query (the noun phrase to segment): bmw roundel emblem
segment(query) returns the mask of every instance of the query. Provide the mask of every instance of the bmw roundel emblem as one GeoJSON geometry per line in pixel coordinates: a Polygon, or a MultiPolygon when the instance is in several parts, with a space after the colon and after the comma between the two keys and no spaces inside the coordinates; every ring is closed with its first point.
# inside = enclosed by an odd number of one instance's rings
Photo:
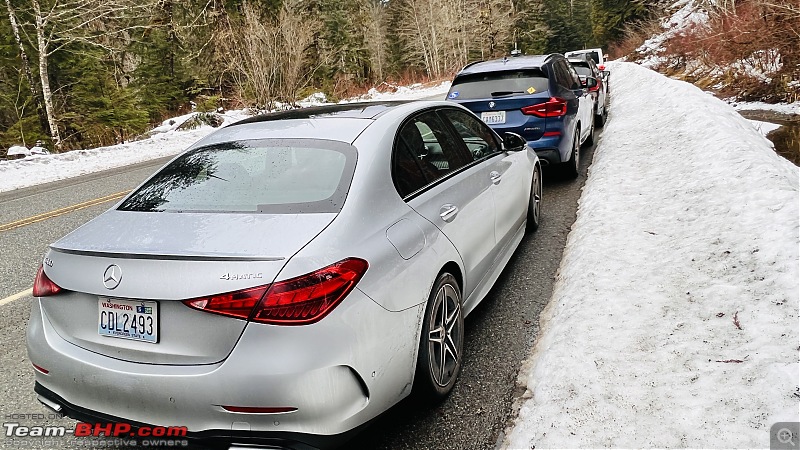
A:
{"type": "Polygon", "coordinates": [[[492,102],[489,102],[488,106],[490,107],[488,108],[494,108],[496,105],[494,101],[490,101],[492,102]]]}

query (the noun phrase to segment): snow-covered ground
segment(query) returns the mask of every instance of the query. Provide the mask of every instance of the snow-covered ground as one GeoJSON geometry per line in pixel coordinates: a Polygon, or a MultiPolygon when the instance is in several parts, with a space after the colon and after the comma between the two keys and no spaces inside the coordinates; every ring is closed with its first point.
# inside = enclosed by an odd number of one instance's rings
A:
{"type": "Polygon", "coordinates": [[[506,448],[768,448],[770,426],[777,421],[798,421],[799,394],[798,328],[799,169],[773,151],[771,143],[730,106],[687,83],[673,80],[631,63],[612,63],[611,110],[599,142],[559,270],[553,296],[541,319],[541,333],[519,379],[527,387],[516,422],[505,438],[506,448]]]}
{"type": "MultiPolygon", "coordinates": [[[[51,182],[99,171],[125,166],[162,157],[176,155],[198,140],[212,132],[216,129],[208,125],[192,130],[178,130],[178,127],[194,115],[188,114],[183,116],[169,119],[151,131],[152,137],[138,141],[88,150],[79,150],[58,154],[27,157],[19,160],[0,161],[0,192],[51,182]]],[[[380,92],[374,89],[367,94],[344,102],[395,100],[412,100],[438,95],[443,98],[450,86],[449,81],[438,85],[426,87],[420,84],[391,88],[391,92],[380,92]]],[[[326,100],[323,93],[313,95],[298,103],[303,107],[325,104],[326,100]]],[[[231,111],[223,115],[224,125],[246,118],[248,114],[244,111],[231,111]]]]}

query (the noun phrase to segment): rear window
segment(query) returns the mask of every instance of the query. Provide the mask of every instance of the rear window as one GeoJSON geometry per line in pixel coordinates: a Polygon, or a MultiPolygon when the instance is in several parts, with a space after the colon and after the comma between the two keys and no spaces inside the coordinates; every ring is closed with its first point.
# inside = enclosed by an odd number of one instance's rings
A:
{"type": "Polygon", "coordinates": [[[516,71],[494,72],[465,75],[455,79],[447,97],[453,100],[463,100],[487,98],[497,98],[521,95],[528,95],[549,90],[548,79],[545,74],[538,70],[520,70],[516,71]]]}
{"type": "Polygon", "coordinates": [[[170,163],[150,179],[118,207],[126,211],[281,213],[319,213],[340,211],[349,188],[356,161],[356,150],[348,144],[332,141],[301,139],[282,139],[227,142],[191,150],[170,163]]]}
{"type": "Polygon", "coordinates": [[[576,70],[579,75],[584,76],[594,76],[591,69],[588,67],[583,66],[575,64],[573,64],[574,69],[576,70]]]}

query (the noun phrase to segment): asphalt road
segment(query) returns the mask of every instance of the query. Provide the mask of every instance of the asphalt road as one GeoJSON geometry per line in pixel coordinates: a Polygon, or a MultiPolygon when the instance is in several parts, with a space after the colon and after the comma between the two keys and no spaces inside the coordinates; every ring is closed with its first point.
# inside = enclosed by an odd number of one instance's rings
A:
{"type": "MultiPolygon", "coordinates": [[[[410,401],[403,401],[378,419],[345,447],[371,449],[487,449],[495,447],[512,414],[511,405],[515,396],[521,395],[516,380],[521,362],[527,356],[537,332],[540,313],[550,298],[555,277],[570,228],[575,219],[578,200],[594,150],[593,146],[582,150],[581,176],[576,180],[565,180],[553,173],[545,171],[542,222],[536,233],[525,238],[487,298],[466,320],[465,353],[462,373],[451,396],[438,406],[426,406],[410,401]]],[[[0,232],[0,335],[0,363],[3,369],[0,373],[0,415],[3,423],[17,422],[23,425],[75,425],[73,420],[56,418],[34,398],[32,370],[25,351],[24,338],[32,297],[21,293],[30,288],[41,258],[48,244],[94,217],[117,201],[93,204],[91,200],[130,190],[163,163],[163,159],[129,168],[114,170],[21,190],[0,194],[0,230],[7,224],[38,215],[43,220],[0,232]],[[86,207],[52,217],[46,213],[73,205],[82,205],[86,207]],[[3,303],[5,298],[20,293],[16,300],[3,303]]],[[[0,440],[0,447],[26,449],[67,448],[64,441],[41,440],[19,441],[3,436],[0,440]]],[[[595,140],[602,134],[596,131],[595,140]]]]}

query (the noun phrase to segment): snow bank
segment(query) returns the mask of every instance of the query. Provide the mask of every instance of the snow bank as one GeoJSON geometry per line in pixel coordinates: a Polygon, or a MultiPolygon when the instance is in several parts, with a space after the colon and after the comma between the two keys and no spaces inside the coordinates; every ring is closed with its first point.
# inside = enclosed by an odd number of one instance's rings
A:
{"type": "MultiPolygon", "coordinates": [[[[18,160],[0,161],[0,192],[6,191],[69,178],[90,173],[129,165],[162,157],[177,155],[198,140],[213,132],[216,128],[205,126],[192,130],[180,131],[178,127],[193,116],[192,113],[167,120],[150,132],[150,138],[139,141],[88,150],[79,150],[58,154],[28,157],[18,160]]],[[[420,84],[399,87],[393,93],[381,93],[373,90],[368,94],[349,101],[392,100],[412,100],[441,95],[442,100],[450,85],[449,81],[428,88],[420,84]]],[[[318,92],[299,102],[300,106],[305,107],[324,104],[327,100],[324,94],[318,92]]],[[[248,117],[246,111],[232,111],[223,115],[224,121],[223,126],[248,117]]]]}
{"type": "Polygon", "coordinates": [[[769,448],[769,427],[777,421],[798,421],[798,340],[798,251],[800,171],[773,151],[770,142],[730,106],[683,82],[675,81],[631,63],[612,63],[611,107],[608,122],[597,147],[550,302],[542,317],[542,330],[528,364],[530,371],[519,376],[527,388],[514,427],[508,431],[504,445],[509,448],[671,448],[769,448]]]}

